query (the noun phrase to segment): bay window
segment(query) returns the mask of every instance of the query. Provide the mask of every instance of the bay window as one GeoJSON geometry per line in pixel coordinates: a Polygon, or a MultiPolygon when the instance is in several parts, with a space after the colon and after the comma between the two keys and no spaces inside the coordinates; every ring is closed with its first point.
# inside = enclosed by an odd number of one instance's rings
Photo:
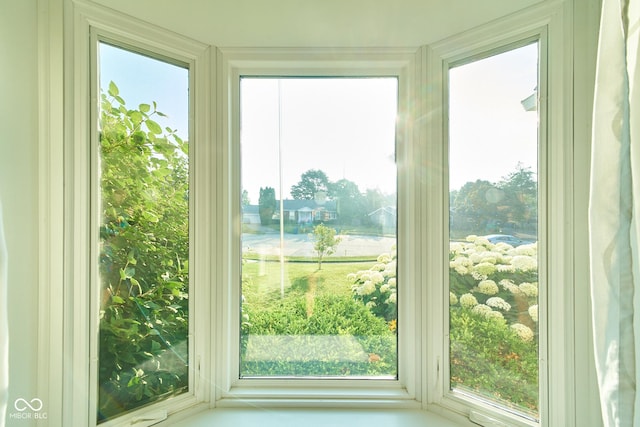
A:
{"type": "Polygon", "coordinates": [[[73,64],[71,139],[67,151],[66,227],[67,307],[65,318],[66,349],[74,355],[62,365],[74,380],[64,395],[89,400],[63,414],[68,424],[113,425],[159,422],[179,411],[229,407],[301,407],[419,409],[441,413],[456,422],[516,426],[551,425],[572,415],[550,406],[552,399],[573,400],[569,382],[559,366],[570,347],[572,320],[564,310],[572,305],[559,283],[572,281],[565,265],[573,256],[564,228],[571,206],[564,168],[571,166],[570,146],[563,139],[567,85],[563,79],[561,21],[543,7],[422,48],[372,49],[286,49],[214,48],[93,6],[77,5],[73,64]],[[89,359],[89,369],[77,367],[89,359]]]}

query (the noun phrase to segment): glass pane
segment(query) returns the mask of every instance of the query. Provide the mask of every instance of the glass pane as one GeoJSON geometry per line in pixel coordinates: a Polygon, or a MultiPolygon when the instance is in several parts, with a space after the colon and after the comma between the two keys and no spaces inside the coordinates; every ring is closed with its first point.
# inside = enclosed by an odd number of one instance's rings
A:
{"type": "Polygon", "coordinates": [[[455,391],[493,402],[531,418],[538,418],[538,210],[538,119],[537,110],[538,44],[530,45],[453,68],[449,71],[450,89],[449,132],[450,202],[450,386],[455,391]]]}
{"type": "Polygon", "coordinates": [[[242,300],[240,377],[356,377],[397,378],[397,359],[396,197],[395,124],[397,112],[397,78],[241,78],[242,300]]]}
{"type": "Polygon", "coordinates": [[[188,301],[189,217],[188,106],[188,70],[180,67],[101,43],[99,47],[100,69],[99,149],[100,185],[99,263],[101,312],[99,325],[98,422],[102,421],[162,398],[184,392],[188,389],[188,301]]]}

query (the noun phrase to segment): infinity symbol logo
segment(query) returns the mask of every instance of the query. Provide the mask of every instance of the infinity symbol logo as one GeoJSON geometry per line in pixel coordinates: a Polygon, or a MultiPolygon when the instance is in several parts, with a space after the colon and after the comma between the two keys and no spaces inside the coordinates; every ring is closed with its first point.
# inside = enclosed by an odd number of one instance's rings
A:
{"type": "Polygon", "coordinates": [[[28,409],[28,408],[36,412],[40,411],[43,407],[43,403],[41,399],[35,398],[30,401],[28,401],[22,398],[18,398],[14,403],[14,406],[17,411],[22,412],[28,409]]]}

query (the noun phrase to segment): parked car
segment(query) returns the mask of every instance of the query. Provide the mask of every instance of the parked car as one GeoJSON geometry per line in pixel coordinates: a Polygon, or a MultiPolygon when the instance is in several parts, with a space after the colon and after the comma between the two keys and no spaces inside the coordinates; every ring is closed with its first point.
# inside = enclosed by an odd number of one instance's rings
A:
{"type": "Polygon", "coordinates": [[[519,238],[512,235],[498,234],[490,234],[490,235],[483,236],[490,242],[494,244],[498,243],[503,242],[515,247],[520,245],[532,243],[532,241],[519,238]]]}

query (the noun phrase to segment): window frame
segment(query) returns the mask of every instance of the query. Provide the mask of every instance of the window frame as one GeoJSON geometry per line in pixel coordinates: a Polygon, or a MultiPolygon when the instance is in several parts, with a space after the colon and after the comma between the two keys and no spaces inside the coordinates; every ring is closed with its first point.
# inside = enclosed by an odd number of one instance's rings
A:
{"type": "MultiPolygon", "coordinates": [[[[413,344],[418,338],[418,332],[398,326],[398,379],[296,379],[239,378],[239,324],[240,312],[241,242],[239,101],[240,97],[239,86],[241,77],[393,77],[398,79],[398,120],[396,131],[396,152],[398,168],[398,205],[401,212],[398,219],[398,274],[402,283],[412,276],[408,254],[413,253],[415,241],[405,238],[411,210],[412,198],[407,195],[410,181],[408,174],[414,148],[410,142],[410,125],[413,116],[409,102],[416,90],[414,81],[415,49],[330,50],[326,49],[239,49],[220,49],[220,68],[221,105],[218,109],[222,126],[222,155],[218,164],[223,179],[216,184],[223,197],[217,218],[222,218],[222,235],[217,238],[217,253],[225,254],[218,290],[219,299],[216,306],[219,317],[216,345],[220,350],[213,353],[221,356],[217,368],[216,406],[257,405],[318,405],[320,399],[331,405],[354,407],[378,407],[383,404],[393,407],[420,408],[418,375],[415,370],[418,350],[413,344]]],[[[418,309],[414,295],[415,289],[404,289],[400,283],[398,292],[399,326],[415,317],[418,309]]]]}
{"type": "MultiPolygon", "coordinates": [[[[406,49],[217,49],[83,0],[61,0],[50,8],[65,25],[56,25],[54,18],[42,24],[53,36],[38,57],[54,72],[49,82],[42,74],[43,90],[53,91],[42,95],[40,110],[54,119],[63,105],[64,129],[45,123],[55,134],[41,137],[40,150],[48,167],[42,175],[51,178],[49,189],[40,178],[42,210],[52,214],[44,226],[41,245],[52,248],[40,263],[42,271],[53,271],[55,277],[39,281],[41,312],[39,346],[52,352],[49,362],[41,364],[40,396],[48,396],[48,402],[60,402],[60,409],[51,408],[49,420],[58,419],[61,425],[95,424],[95,409],[90,409],[89,364],[96,364],[89,351],[88,303],[91,299],[84,284],[89,279],[89,186],[85,177],[89,176],[89,141],[90,35],[92,28],[138,48],[193,62],[195,103],[193,125],[200,155],[195,159],[195,187],[208,196],[194,210],[203,227],[195,236],[212,236],[211,240],[199,239],[196,250],[204,261],[193,276],[212,286],[199,286],[193,338],[198,350],[194,352],[196,373],[193,394],[183,401],[167,400],[116,419],[122,424],[162,407],[174,418],[209,407],[240,407],[419,408],[444,415],[466,426],[473,410],[479,422],[514,425],[514,418],[489,407],[450,398],[443,381],[446,350],[444,276],[445,212],[428,202],[440,199],[445,207],[448,189],[444,177],[433,171],[445,166],[443,146],[445,127],[443,79],[443,60],[465,52],[544,33],[547,41],[548,76],[546,124],[539,131],[548,138],[546,204],[539,209],[547,213],[547,280],[567,285],[546,290],[548,343],[541,362],[547,373],[541,377],[541,425],[575,425],[576,408],[586,407],[575,398],[587,396],[587,391],[576,390],[576,337],[584,350],[587,343],[575,329],[578,314],[584,323],[589,314],[575,309],[575,253],[583,253],[571,243],[583,223],[571,224],[579,215],[574,213],[573,185],[580,168],[574,173],[573,106],[573,1],[548,1],[437,43],[406,49]],[[399,386],[375,389],[372,381],[358,385],[321,380],[297,389],[288,380],[235,386],[227,371],[229,344],[234,338],[230,314],[239,299],[233,300],[229,286],[238,281],[238,266],[231,263],[234,237],[239,243],[239,201],[233,206],[239,194],[239,174],[234,182],[234,121],[230,72],[245,67],[268,73],[280,67],[312,74],[329,63],[340,76],[373,66],[379,64],[403,68],[408,82],[406,115],[399,117],[405,131],[397,141],[405,147],[406,173],[398,177],[398,205],[404,208],[398,222],[398,236],[424,236],[411,242],[412,252],[397,248],[408,268],[399,266],[399,275],[417,285],[399,294],[399,306],[413,307],[413,315],[400,314],[399,325],[415,324],[407,352],[400,346],[399,374],[403,379],[409,368],[414,376],[408,380],[412,393],[399,386]],[[433,237],[444,244],[437,250],[427,244],[433,237]],[[48,53],[59,54],[63,60],[48,59],[48,53]],[[65,84],[58,92],[56,78],[65,84]],[[63,231],[57,230],[56,223],[63,224],[63,231]],[[64,184],[57,173],[64,174],[64,184]]],[[[583,149],[575,148],[580,159],[588,158],[583,149]]]]}
{"type": "MultiPolygon", "coordinates": [[[[573,94],[571,80],[570,45],[565,31],[570,8],[565,4],[533,8],[423,48],[426,66],[436,88],[431,93],[427,105],[443,107],[432,116],[428,137],[444,142],[440,145],[434,144],[427,154],[429,162],[448,172],[448,121],[447,73],[452,66],[466,63],[522,46],[534,41],[539,42],[539,130],[538,186],[539,200],[539,307],[540,312],[539,371],[539,421],[534,421],[481,399],[472,398],[449,390],[448,288],[449,212],[426,206],[429,218],[427,236],[443,243],[440,253],[431,254],[427,268],[435,273],[428,280],[425,304],[430,300],[441,301],[440,308],[431,312],[424,326],[431,333],[425,343],[425,355],[435,355],[435,375],[427,374],[426,383],[429,403],[462,415],[481,425],[507,425],[526,426],[549,425],[570,425],[576,392],[572,387],[576,376],[567,363],[575,356],[573,340],[575,321],[573,314],[574,271],[573,228],[569,226],[573,213],[572,185],[573,179],[572,117],[571,113],[573,94]],[[562,288],[552,283],[568,284],[562,288]]],[[[435,178],[436,183],[428,190],[432,200],[442,200],[442,206],[449,206],[448,174],[435,178]]]]}
{"type": "Polygon", "coordinates": [[[204,237],[209,230],[210,205],[200,202],[210,187],[206,157],[210,155],[211,126],[207,118],[211,113],[212,85],[210,47],[105,9],[83,4],[74,4],[73,11],[74,26],[72,71],[67,94],[73,100],[67,125],[72,129],[72,140],[65,148],[65,180],[69,183],[65,195],[65,273],[64,286],[66,290],[64,320],[63,371],[74,380],[63,384],[63,424],[73,424],[109,426],[162,420],[167,416],[208,400],[209,370],[205,357],[208,340],[202,340],[209,315],[207,310],[209,267],[210,242],[204,237]],[[189,89],[190,187],[194,195],[190,208],[189,366],[189,390],[185,393],[143,406],[97,425],[97,372],[98,366],[99,286],[97,249],[99,240],[97,226],[101,222],[98,210],[99,189],[97,148],[98,143],[99,94],[97,44],[103,41],[120,48],[185,67],[189,70],[189,89]]]}

